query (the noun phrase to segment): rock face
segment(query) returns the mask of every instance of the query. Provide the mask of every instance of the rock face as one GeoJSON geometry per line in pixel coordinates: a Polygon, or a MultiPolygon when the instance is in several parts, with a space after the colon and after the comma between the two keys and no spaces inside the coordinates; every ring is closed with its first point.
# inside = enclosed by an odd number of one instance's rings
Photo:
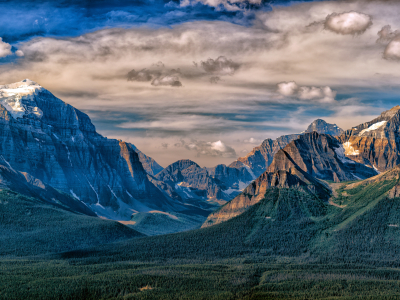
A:
{"type": "Polygon", "coordinates": [[[249,167],[256,177],[260,176],[267,168],[272,162],[275,154],[281,149],[282,149],[288,144],[292,141],[298,138],[305,133],[310,133],[314,131],[320,133],[334,135],[334,136],[339,135],[344,131],[335,124],[330,124],[321,119],[317,119],[309,125],[307,129],[300,134],[296,134],[286,135],[280,137],[275,140],[269,139],[264,140],[260,146],[256,147],[248,154],[244,157],[239,158],[237,161],[242,162],[245,166],[249,167]]]}
{"type": "Polygon", "coordinates": [[[148,174],[153,176],[157,174],[163,170],[163,167],[158,164],[154,159],[146,155],[135,146],[136,145],[131,144],[137,154],[138,154],[140,162],[141,162],[143,167],[148,174]]]}
{"type": "Polygon", "coordinates": [[[306,130],[305,133],[310,133],[314,131],[315,131],[322,134],[328,134],[333,136],[337,136],[341,135],[344,131],[344,130],[340,128],[335,124],[330,124],[325,121],[321,119],[316,119],[318,120],[313,121],[306,130]]]}
{"type": "Polygon", "coordinates": [[[133,146],[120,140],[107,139],[97,133],[94,126],[87,115],[60,100],[38,84],[29,80],[24,81],[0,87],[0,157],[6,165],[18,171],[27,173],[44,183],[71,195],[85,202],[91,209],[104,216],[116,219],[129,219],[133,211],[146,211],[150,209],[170,209],[173,203],[148,180],[146,173],[133,146]]]}
{"type": "Polygon", "coordinates": [[[400,106],[396,106],[389,110],[384,112],[377,118],[371,121],[359,125],[345,132],[338,138],[345,150],[345,155],[349,158],[360,163],[370,166],[381,172],[391,169],[400,163],[400,136],[399,132],[400,128],[400,106]]]}

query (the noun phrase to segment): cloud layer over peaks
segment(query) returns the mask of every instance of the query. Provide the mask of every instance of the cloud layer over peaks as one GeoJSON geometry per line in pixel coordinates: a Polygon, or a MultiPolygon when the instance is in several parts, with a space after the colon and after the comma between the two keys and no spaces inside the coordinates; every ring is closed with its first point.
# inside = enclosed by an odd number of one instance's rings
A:
{"type": "Polygon", "coordinates": [[[359,35],[365,32],[372,24],[372,17],[369,15],[353,11],[349,12],[341,13],[333,13],[327,16],[324,24],[326,29],[334,32],[339,34],[348,35],[359,35]]]}

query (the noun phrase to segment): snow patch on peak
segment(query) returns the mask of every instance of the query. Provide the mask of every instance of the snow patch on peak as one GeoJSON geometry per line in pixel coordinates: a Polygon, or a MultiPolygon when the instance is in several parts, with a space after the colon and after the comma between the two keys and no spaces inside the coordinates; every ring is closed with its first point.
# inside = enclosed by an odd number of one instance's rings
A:
{"type": "Polygon", "coordinates": [[[366,132],[373,131],[378,129],[383,126],[388,122],[386,121],[380,121],[382,122],[378,122],[361,131],[359,134],[359,136],[360,136],[366,132]]]}
{"type": "Polygon", "coordinates": [[[14,119],[22,118],[26,115],[31,115],[35,116],[40,119],[43,115],[43,113],[37,106],[34,97],[40,91],[45,90],[41,86],[34,82],[28,79],[24,79],[23,81],[5,85],[0,86],[0,104],[2,105],[10,112],[14,119]]]}

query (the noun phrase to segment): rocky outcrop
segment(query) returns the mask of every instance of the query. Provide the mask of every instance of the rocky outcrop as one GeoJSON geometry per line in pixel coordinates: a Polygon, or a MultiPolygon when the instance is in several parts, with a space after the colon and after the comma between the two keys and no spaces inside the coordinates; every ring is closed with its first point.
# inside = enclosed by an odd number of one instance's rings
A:
{"type": "Polygon", "coordinates": [[[87,204],[91,209],[104,216],[116,219],[129,219],[133,211],[146,211],[150,209],[170,209],[174,204],[148,180],[146,173],[133,146],[122,141],[105,138],[97,133],[94,126],[87,115],[57,98],[41,86],[29,80],[24,81],[0,87],[0,157],[5,163],[18,171],[27,173],[44,183],[71,195],[87,204]]]}
{"type": "Polygon", "coordinates": [[[324,134],[329,134],[334,136],[342,134],[344,131],[335,124],[330,124],[321,119],[317,119],[311,123],[305,131],[300,134],[296,134],[286,135],[279,137],[275,140],[269,139],[264,140],[260,146],[256,147],[248,154],[244,157],[238,158],[237,161],[242,162],[246,166],[253,172],[256,177],[260,176],[267,168],[272,162],[275,154],[281,149],[282,149],[288,144],[292,141],[298,138],[305,133],[310,133],[314,131],[324,134]]]}
{"type": "Polygon", "coordinates": [[[391,169],[400,163],[400,136],[399,132],[400,128],[400,106],[396,106],[389,110],[384,112],[377,118],[369,122],[364,123],[352,128],[341,135],[338,139],[345,149],[345,155],[352,160],[372,167],[381,172],[391,169]]]}

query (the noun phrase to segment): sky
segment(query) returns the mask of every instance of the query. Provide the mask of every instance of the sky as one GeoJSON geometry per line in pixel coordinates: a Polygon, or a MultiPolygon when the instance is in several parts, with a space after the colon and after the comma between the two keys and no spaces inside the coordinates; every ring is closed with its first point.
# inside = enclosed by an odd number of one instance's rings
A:
{"type": "Polygon", "coordinates": [[[314,119],[321,118],[345,129],[373,119],[383,111],[400,104],[400,3],[391,0],[329,1],[201,0],[123,0],[105,1],[0,1],[0,9],[3,13],[0,19],[0,84],[12,83],[28,78],[40,84],[61,99],[89,115],[98,132],[105,136],[129,141],[164,167],[180,159],[191,159],[203,166],[211,167],[221,163],[228,164],[245,155],[265,139],[303,131],[314,119]]]}

